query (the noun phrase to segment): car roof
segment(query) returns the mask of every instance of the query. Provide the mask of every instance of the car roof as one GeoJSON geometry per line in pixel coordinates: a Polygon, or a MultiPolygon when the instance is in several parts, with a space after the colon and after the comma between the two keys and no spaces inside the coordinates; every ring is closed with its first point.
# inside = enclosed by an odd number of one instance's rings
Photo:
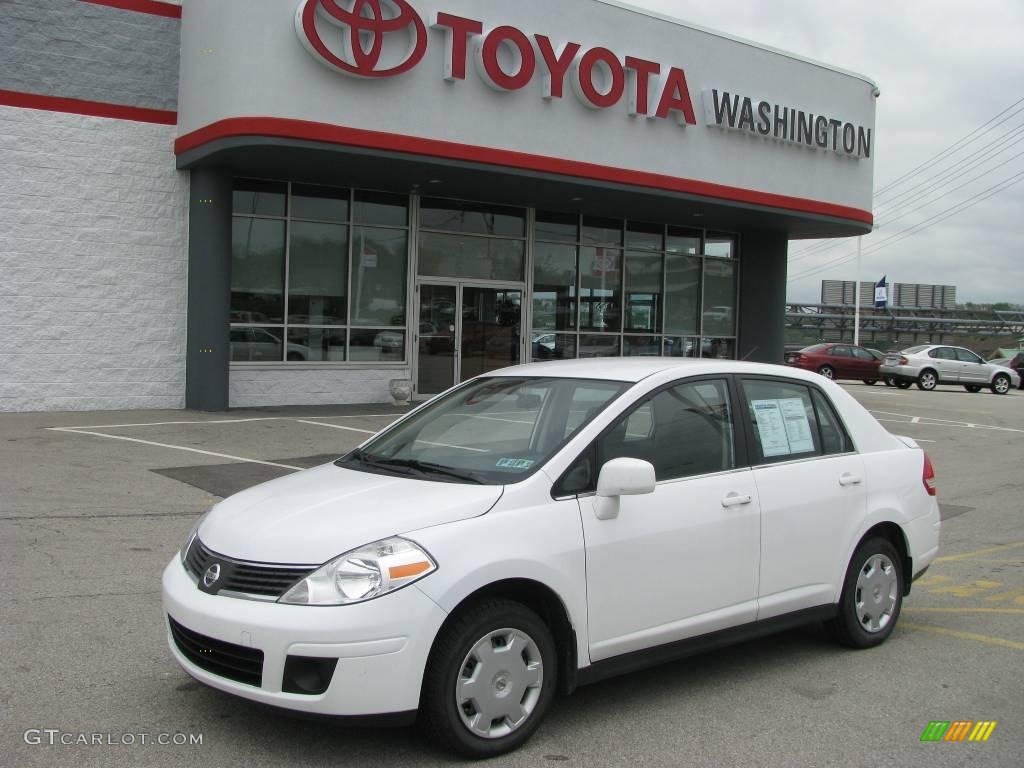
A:
{"type": "Polygon", "coordinates": [[[515,366],[491,372],[486,376],[517,376],[590,379],[633,382],[638,382],[656,374],[669,373],[681,376],[691,376],[730,373],[771,375],[812,380],[821,380],[818,374],[787,366],[730,360],[653,357],[630,358],[595,358],[540,362],[515,366]]]}

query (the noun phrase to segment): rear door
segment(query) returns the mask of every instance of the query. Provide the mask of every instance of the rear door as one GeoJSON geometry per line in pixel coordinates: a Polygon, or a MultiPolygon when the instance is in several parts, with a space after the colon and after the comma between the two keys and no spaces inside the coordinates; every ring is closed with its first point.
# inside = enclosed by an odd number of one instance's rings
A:
{"type": "Polygon", "coordinates": [[[761,507],[761,561],[757,618],[766,618],[833,602],[846,564],[843,560],[851,540],[863,519],[866,502],[863,462],[827,397],[818,388],[799,381],[778,378],[748,377],[742,378],[742,400],[755,482],[761,507]]]}
{"type": "Polygon", "coordinates": [[[857,371],[856,378],[864,380],[877,380],[878,374],[879,361],[868,350],[854,346],[852,350],[857,371]]]}
{"type": "Polygon", "coordinates": [[[836,370],[837,378],[856,378],[855,364],[850,345],[834,345],[830,351],[830,363],[836,370]]]}

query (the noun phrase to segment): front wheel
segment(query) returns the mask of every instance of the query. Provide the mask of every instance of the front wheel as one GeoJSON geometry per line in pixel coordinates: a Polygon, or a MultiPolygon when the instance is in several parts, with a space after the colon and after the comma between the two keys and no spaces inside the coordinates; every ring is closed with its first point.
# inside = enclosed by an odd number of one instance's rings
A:
{"type": "Polygon", "coordinates": [[[834,368],[828,365],[822,365],[817,372],[821,375],[830,380],[834,380],[836,375],[834,368]]]}
{"type": "Polygon", "coordinates": [[[938,383],[938,378],[935,372],[931,370],[924,370],[919,376],[917,382],[918,388],[924,391],[933,391],[936,387],[938,383]]]}
{"type": "Polygon", "coordinates": [[[977,385],[965,385],[966,390],[971,393],[977,393],[981,391],[981,386],[977,385]]]}
{"type": "Polygon", "coordinates": [[[861,649],[876,646],[885,641],[892,632],[899,617],[904,589],[904,578],[900,557],[891,542],[881,537],[872,537],[861,543],[853,555],[845,577],[837,615],[826,624],[830,632],[840,643],[850,648],[861,649]]]}
{"type": "Polygon", "coordinates": [[[896,386],[900,389],[909,389],[912,385],[912,381],[897,381],[896,386]]]}
{"type": "Polygon", "coordinates": [[[551,632],[537,614],[520,603],[503,599],[494,599],[474,604],[441,632],[431,652],[424,678],[420,706],[420,722],[427,735],[441,746],[463,757],[481,759],[501,755],[518,748],[532,736],[552,703],[557,681],[557,652],[551,632]]]}
{"type": "Polygon", "coordinates": [[[1002,395],[1007,394],[1011,387],[1011,381],[1008,375],[1002,374],[998,374],[994,379],[992,385],[992,391],[997,394],[1002,395]]]}
{"type": "Polygon", "coordinates": [[[885,386],[890,387],[895,387],[897,383],[896,382],[895,378],[887,375],[884,379],[885,386]]]}

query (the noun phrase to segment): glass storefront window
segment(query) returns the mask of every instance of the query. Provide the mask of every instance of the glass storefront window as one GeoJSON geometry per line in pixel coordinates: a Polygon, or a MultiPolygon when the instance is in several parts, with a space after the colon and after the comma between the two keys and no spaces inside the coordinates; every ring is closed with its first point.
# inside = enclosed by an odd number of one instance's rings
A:
{"type": "Polygon", "coordinates": [[[705,337],[712,336],[735,336],[736,332],[736,275],[735,262],[716,259],[706,259],[704,263],[703,324],[702,331],[705,337]]]}
{"type": "Polygon", "coordinates": [[[709,235],[706,239],[705,249],[704,252],[706,256],[714,258],[735,258],[735,239],[727,236],[713,235],[709,235]]]}
{"type": "Polygon", "coordinates": [[[290,233],[288,307],[288,323],[308,325],[347,325],[348,252],[348,227],[343,225],[303,222],[292,222],[290,233]]]}
{"type": "Polygon", "coordinates": [[[236,217],[232,221],[232,284],[231,321],[237,323],[283,323],[284,308],[285,222],[280,220],[236,217]]]}
{"type": "Polygon", "coordinates": [[[525,236],[525,210],[521,209],[460,201],[424,198],[420,206],[420,225],[423,229],[501,237],[521,238],[525,236]]]}
{"type": "Polygon", "coordinates": [[[537,242],[534,249],[533,328],[553,330],[573,330],[576,326],[576,285],[577,249],[575,245],[560,245],[537,242]]]}
{"type": "Polygon", "coordinates": [[[700,330],[701,276],[701,258],[673,253],[667,253],[666,258],[666,292],[665,329],[667,333],[684,335],[697,334],[700,330]]]}
{"type": "Polygon", "coordinates": [[[653,253],[628,251],[625,257],[625,331],[644,331],[656,333],[661,331],[661,312],[663,269],[663,258],[661,253],[653,253]]]}
{"type": "Polygon", "coordinates": [[[630,336],[628,335],[623,337],[623,356],[662,356],[662,341],[660,337],[656,336],[630,336]]]}
{"type": "Polygon", "coordinates": [[[667,357],[683,357],[694,358],[699,357],[700,349],[700,339],[695,337],[673,337],[672,336],[664,338],[663,354],[667,357]]]}
{"type": "Polygon", "coordinates": [[[407,196],[384,193],[362,191],[356,190],[354,197],[353,222],[357,223],[378,226],[389,226],[404,227],[408,225],[408,200],[407,196]]]}
{"type": "Polygon", "coordinates": [[[694,230],[678,227],[671,226],[667,228],[666,249],[669,253],[676,253],[690,255],[697,255],[701,253],[702,233],[698,230],[694,230]]]}
{"type": "Polygon", "coordinates": [[[349,210],[349,195],[348,190],[317,186],[295,184],[292,191],[292,218],[339,222],[347,222],[349,210]]]}
{"type": "Polygon", "coordinates": [[[663,225],[634,222],[629,222],[626,231],[626,247],[632,249],[663,250],[663,239],[664,229],[663,225]]]}
{"type": "Polygon", "coordinates": [[[616,357],[621,355],[620,347],[621,335],[604,334],[598,335],[585,334],[580,336],[579,345],[579,358],[616,357]]]}
{"type": "Polygon", "coordinates": [[[575,214],[566,214],[538,211],[535,216],[535,239],[575,243],[579,240],[579,216],[575,214]]]}
{"type": "Polygon", "coordinates": [[[735,359],[735,339],[729,338],[714,338],[704,337],[702,344],[701,356],[705,358],[722,359],[735,359]]]}
{"type": "Polygon", "coordinates": [[[581,242],[594,245],[621,246],[623,241],[623,220],[592,217],[584,217],[581,242]]]}
{"type": "Polygon", "coordinates": [[[407,234],[405,230],[358,227],[353,227],[352,248],[352,326],[400,326],[405,324],[408,274],[408,253],[407,234]]]}
{"type": "Polygon", "coordinates": [[[353,329],[351,333],[350,346],[350,361],[355,362],[402,362],[405,358],[406,333],[402,330],[388,329],[377,330],[371,329],[353,329]]]}
{"type": "Polygon", "coordinates": [[[283,358],[283,329],[279,327],[264,328],[254,327],[238,327],[230,329],[230,360],[238,362],[281,362],[283,358]]]}
{"type": "Polygon", "coordinates": [[[286,360],[290,362],[341,362],[346,360],[346,329],[307,328],[292,326],[288,330],[287,339],[286,360]]]}
{"type": "Polygon", "coordinates": [[[282,182],[274,182],[258,180],[245,179],[236,181],[233,190],[233,213],[238,214],[264,216],[284,217],[286,210],[287,184],[282,182]]]}
{"type": "Polygon", "coordinates": [[[420,237],[419,260],[419,274],[426,276],[496,280],[518,282],[523,281],[525,258],[525,242],[521,240],[510,240],[428,232],[421,232],[420,237]]]}
{"type": "Polygon", "coordinates": [[[577,355],[577,338],[575,334],[562,334],[538,332],[534,332],[531,341],[531,357],[534,362],[550,360],[575,359],[577,355]]]}
{"type": "Polygon", "coordinates": [[[600,247],[582,247],[580,251],[581,272],[580,277],[580,329],[610,332],[620,332],[622,324],[621,312],[622,302],[622,251],[600,247]]]}

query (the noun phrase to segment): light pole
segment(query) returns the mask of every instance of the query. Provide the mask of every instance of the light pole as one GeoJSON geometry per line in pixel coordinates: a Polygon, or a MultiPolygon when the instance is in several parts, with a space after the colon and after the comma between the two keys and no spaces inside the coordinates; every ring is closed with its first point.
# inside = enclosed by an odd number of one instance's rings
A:
{"type": "Polygon", "coordinates": [[[857,242],[857,254],[856,279],[854,295],[855,303],[855,315],[854,344],[859,346],[860,328],[860,315],[861,305],[860,294],[861,272],[861,248],[862,238],[858,235],[857,242]]]}

